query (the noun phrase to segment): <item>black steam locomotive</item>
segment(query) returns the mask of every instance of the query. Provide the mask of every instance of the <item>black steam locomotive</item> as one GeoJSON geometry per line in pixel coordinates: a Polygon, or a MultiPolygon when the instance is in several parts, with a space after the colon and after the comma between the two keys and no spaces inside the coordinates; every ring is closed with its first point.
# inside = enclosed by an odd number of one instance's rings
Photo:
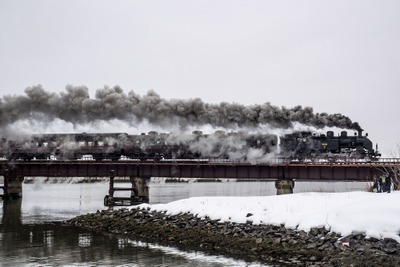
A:
{"type": "Polygon", "coordinates": [[[325,134],[317,134],[309,132],[296,132],[282,136],[280,139],[280,145],[282,154],[284,157],[299,158],[311,157],[315,158],[322,157],[362,158],[375,159],[381,156],[378,150],[373,148],[372,142],[367,138],[368,134],[367,133],[364,137],[361,130],[351,136],[348,135],[347,131],[342,131],[339,136],[335,136],[333,131],[329,131],[325,134]]]}
{"type": "Polygon", "coordinates": [[[344,130],[339,136],[335,136],[331,130],[324,134],[314,134],[310,132],[296,132],[280,136],[272,134],[252,134],[244,132],[230,132],[218,131],[211,134],[204,134],[200,131],[194,131],[193,133],[180,135],[152,132],[147,134],[131,135],[124,133],[104,133],[54,134],[34,135],[13,140],[4,138],[0,140],[0,157],[9,160],[46,160],[50,159],[69,160],[85,159],[98,160],[119,160],[123,159],[136,160],[195,159],[218,159],[234,161],[264,161],[266,156],[287,158],[324,157],[339,156],[375,159],[381,155],[373,148],[372,142],[360,132],[353,136],[349,136],[344,130]]]}

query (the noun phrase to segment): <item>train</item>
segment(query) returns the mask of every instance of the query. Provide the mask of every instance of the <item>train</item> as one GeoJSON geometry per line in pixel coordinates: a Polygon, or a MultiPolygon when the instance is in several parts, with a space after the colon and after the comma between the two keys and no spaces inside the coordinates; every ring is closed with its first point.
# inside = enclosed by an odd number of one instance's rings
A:
{"type": "Polygon", "coordinates": [[[0,138],[0,158],[7,160],[91,160],[136,160],[140,161],[155,160],[224,160],[247,162],[255,159],[262,160],[267,156],[293,159],[312,157],[316,158],[337,156],[375,159],[380,156],[378,150],[373,148],[372,142],[360,131],[353,136],[348,135],[346,131],[342,131],[339,136],[334,135],[333,131],[329,131],[325,134],[318,134],[306,131],[300,131],[282,135],[263,133],[232,132],[218,131],[208,134],[198,131],[186,134],[163,133],[151,132],[134,135],[123,133],[71,133],[49,134],[38,134],[17,138],[0,138]]]}

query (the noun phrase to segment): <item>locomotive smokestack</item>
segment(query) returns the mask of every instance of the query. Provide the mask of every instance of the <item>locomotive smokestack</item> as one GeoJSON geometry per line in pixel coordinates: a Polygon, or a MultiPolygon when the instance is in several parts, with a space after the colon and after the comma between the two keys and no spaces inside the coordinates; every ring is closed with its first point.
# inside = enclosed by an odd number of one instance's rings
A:
{"type": "Polygon", "coordinates": [[[361,131],[362,132],[363,130],[359,124],[358,122],[353,122],[355,123],[352,123],[350,127],[352,128],[350,129],[353,129],[359,132],[361,131]]]}
{"type": "Polygon", "coordinates": [[[364,131],[358,123],[359,122],[354,122],[353,124],[352,122],[351,129],[357,130],[356,131],[358,132],[358,136],[361,137],[362,137],[362,132],[364,131]]]}
{"type": "Polygon", "coordinates": [[[0,127],[10,124],[22,119],[34,119],[49,120],[59,119],[76,124],[89,123],[101,120],[105,121],[115,119],[122,120],[132,124],[136,124],[146,120],[151,124],[160,126],[177,124],[181,127],[209,125],[228,128],[237,126],[242,127],[254,127],[268,124],[275,128],[291,128],[294,122],[319,128],[334,127],[360,130],[358,123],[354,123],[346,116],[339,114],[315,113],[311,107],[296,106],[292,108],[274,106],[268,103],[246,106],[235,103],[225,103],[213,104],[205,103],[199,98],[184,100],[175,99],[169,100],[162,98],[155,92],[151,90],[145,95],[141,96],[132,91],[126,95],[118,85],[112,88],[108,87],[96,90],[95,98],[90,98],[88,90],[85,86],[75,87],[71,85],[66,86],[66,92],[56,93],[47,92],[40,85],[30,87],[25,90],[26,95],[18,96],[6,96],[0,99],[0,127]]]}

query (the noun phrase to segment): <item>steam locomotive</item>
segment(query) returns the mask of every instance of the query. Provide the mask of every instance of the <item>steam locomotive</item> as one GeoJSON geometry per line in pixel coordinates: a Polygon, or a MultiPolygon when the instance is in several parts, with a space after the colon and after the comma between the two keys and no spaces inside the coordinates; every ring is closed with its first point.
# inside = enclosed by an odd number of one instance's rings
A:
{"type": "Polygon", "coordinates": [[[280,138],[280,144],[283,157],[301,158],[310,157],[316,158],[321,157],[363,158],[374,159],[381,157],[376,144],[376,149],[373,149],[373,145],[367,134],[363,137],[361,129],[353,136],[349,136],[347,131],[342,131],[339,136],[335,136],[333,131],[329,131],[325,134],[318,134],[305,131],[288,134],[285,135],[280,138]]]}
{"type": "Polygon", "coordinates": [[[139,160],[192,159],[219,159],[235,161],[249,161],[253,159],[260,160],[267,155],[286,158],[325,157],[338,156],[375,159],[380,156],[379,151],[373,149],[372,142],[360,131],[353,136],[348,136],[346,131],[342,131],[339,136],[334,136],[333,132],[329,131],[325,134],[317,134],[304,131],[278,136],[274,134],[252,134],[245,132],[231,132],[217,131],[211,134],[204,134],[200,131],[195,131],[189,134],[172,134],[152,132],[135,135],[131,135],[124,133],[95,133],[53,134],[34,135],[13,140],[4,138],[0,139],[0,157],[9,160],[46,160],[50,159],[71,160],[81,159],[104,160],[111,160],[115,161],[120,159],[139,160]]]}

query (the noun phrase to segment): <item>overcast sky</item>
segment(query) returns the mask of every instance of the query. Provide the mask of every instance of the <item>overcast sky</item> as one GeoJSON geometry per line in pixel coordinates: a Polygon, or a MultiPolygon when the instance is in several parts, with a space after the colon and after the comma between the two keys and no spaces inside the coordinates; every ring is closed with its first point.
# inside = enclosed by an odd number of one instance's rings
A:
{"type": "Polygon", "coordinates": [[[199,97],[205,102],[219,103],[223,101],[248,105],[269,102],[273,105],[291,107],[298,105],[313,107],[315,112],[341,113],[360,123],[373,142],[379,144],[382,151],[389,154],[395,153],[400,142],[400,112],[398,106],[400,98],[400,1],[334,0],[253,1],[215,0],[190,1],[78,0],[37,0],[33,1],[0,0],[0,95],[23,94],[27,87],[39,84],[47,91],[56,92],[64,91],[67,84],[88,86],[92,96],[97,88],[119,85],[126,93],[132,90],[142,96],[152,89],[164,98],[186,99],[199,97]]]}

